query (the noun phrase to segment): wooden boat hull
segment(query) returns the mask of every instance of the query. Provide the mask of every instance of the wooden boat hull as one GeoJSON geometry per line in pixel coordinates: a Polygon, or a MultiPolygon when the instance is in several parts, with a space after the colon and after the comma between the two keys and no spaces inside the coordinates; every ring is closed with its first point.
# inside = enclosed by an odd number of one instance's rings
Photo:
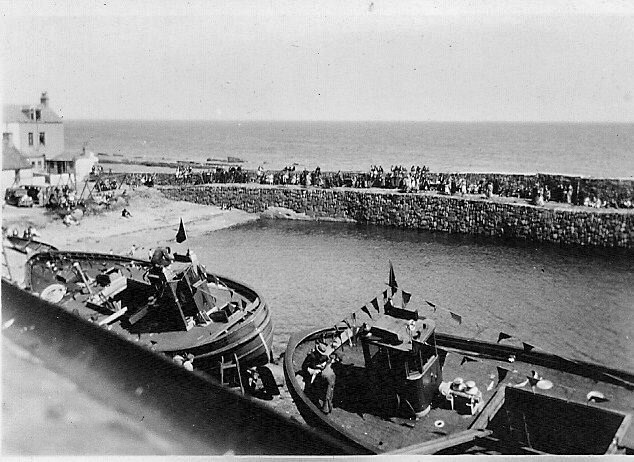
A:
{"type": "MultiPolygon", "coordinates": [[[[319,402],[305,393],[300,370],[305,354],[317,340],[330,339],[335,335],[335,328],[305,330],[291,337],[285,354],[284,369],[287,385],[300,413],[309,424],[322,429],[349,445],[355,445],[360,453],[449,454],[536,454],[540,453],[581,454],[628,452],[634,450],[634,429],[629,425],[634,413],[634,374],[589,363],[571,360],[539,350],[474,340],[438,333],[436,339],[437,347],[446,353],[445,361],[454,363],[443,373],[449,381],[458,375],[467,377],[488,366],[492,374],[480,375],[479,384],[491,383],[484,393],[484,408],[473,415],[459,415],[451,409],[433,409],[430,416],[417,421],[364,414],[349,401],[344,404],[337,402],[339,372],[335,389],[335,408],[331,414],[325,414],[318,408],[319,402]],[[515,413],[521,407],[521,415],[531,416],[533,447],[509,442],[494,436],[500,421],[500,409],[515,413]],[[555,383],[552,389],[544,390],[521,381],[532,368],[538,369],[555,383]],[[585,398],[588,390],[605,389],[611,400],[605,403],[589,403],[585,398]],[[582,422],[578,436],[566,427],[572,422],[582,422]],[[499,365],[509,377],[501,380],[493,374],[499,365]],[[547,430],[549,425],[562,425],[548,434],[538,427],[543,424],[547,430]],[[512,400],[517,409],[508,409],[512,400]],[[559,446],[553,443],[559,437],[559,446]]],[[[344,344],[343,357],[353,355],[361,346],[344,344]]],[[[365,391],[343,384],[343,389],[362,395],[365,391]]],[[[370,386],[365,382],[360,382],[359,387],[370,386]]]]}
{"type": "MultiPolygon", "coordinates": [[[[336,440],[271,410],[260,401],[237,393],[233,390],[223,386],[205,374],[187,371],[165,357],[85,320],[18,287],[2,278],[2,321],[11,320],[12,326],[3,328],[3,336],[43,361],[47,368],[66,377],[78,386],[78,395],[87,393],[115,412],[124,410],[124,418],[144,423],[142,427],[162,437],[161,454],[216,455],[231,453],[238,455],[331,455],[354,454],[354,449],[347,447],[336,440]],[[280,434],[272,435],[272,429],[280,434]]],[[[88,441],[102,445],[107,443],[102,436],[96,435],[88,441]]],[[[67,431],[73,434],[74,426],[68,426],[67,431]]]]}
{"type": "MultiPolygon", "coordinates": [[[[135,343],[144,344],[154,350],[170,356],[193,354],[195,358],[195,368],[214,374],[218,372],[220,363],[232,362],[236,356],[242,369],[267,364],[272,358],[273,325],[268,306],[262,297],[246,284],[218,275],[207,274],[207,281],[217,281],[224,287],[249,302],[247,308],[241,310],[238,318],[225,326],[221,324],[212,331],[207,332],[204,327],[195,327],[189,331],[161,333],[136,333],[124,330],[114,330],[135,343]]],[[[76,262],[87,268],[100,268],[115,265],[133,265],[141,271],[147,271],[150,267],[149,262],[125,256],[83,252],[57,251],[39,253],[30,258],[27,264],[25,279],[26,286],[36,291],[51,282],[51,275],[46,273],[46,264],[53,261],[76,262]]]]}
{"type": "Polygon", "coordinates": [[[46,243],[33,239],[26,239],[21,237],[15,236],[7,236],[6,239],[11,244],[11,248],[21,253],[27,254],[29,252],[42,252],[57,251],[56,247],[46,243]]]}

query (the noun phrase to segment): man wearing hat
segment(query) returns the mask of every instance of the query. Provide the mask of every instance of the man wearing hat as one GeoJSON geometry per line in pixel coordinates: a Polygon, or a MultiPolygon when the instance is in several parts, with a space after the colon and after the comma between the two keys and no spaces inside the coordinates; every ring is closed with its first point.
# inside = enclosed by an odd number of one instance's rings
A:
{"type": "Polygon", "coordinates": [[[333,359],[328,353],[328,348],[326,344],[319,342],[311,352],[307,356],[302,367],[307,373],[310,378],[307,386],[312,386],[316,377],[320,377],[327,382],[327,388],[321,411],[327,414],[332,411],[332,402],[334,391],[336,376],[331,366],[333,359]]]}

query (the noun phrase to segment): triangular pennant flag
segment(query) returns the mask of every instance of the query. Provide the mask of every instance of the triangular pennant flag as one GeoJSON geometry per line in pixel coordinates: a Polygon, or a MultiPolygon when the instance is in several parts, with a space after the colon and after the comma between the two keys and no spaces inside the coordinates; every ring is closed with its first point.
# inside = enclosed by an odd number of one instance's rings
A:
{"type": "Polygon", "coordinates": [[[187,238],[187,237],[182,219],[181,217],[180,221],[180,225],[176,236],[176,243],[180,243],[184,242],[187,238]]]}
{"type": "Polygon", "coordinates": [[[535,348],[534,346],[527,343],[523,342],[524,351],[528,353],[529,352],[535,348]]]}
{"type": "Polygon", "coordinates": [[[398,287],[395,277],[393,266],[391,261],[389,261],[390,269],[389,276],[389,280],[388,285],[394,289],[398,287]]]}
{"type": "Polygon", "coordinates": [[[371,302],[372,305],[377,312],[380,312],[379,306],[379,302],[378,302],[377,298],[374,298],[371,302]]]}
{"type": "Polygon", "coordinates": [[[534,387],[540,379],[535,377],[529,376],[527,377],[529,381],[531,387],[534,387]]]}
{"type": "Polygon", "coordinates": [[[349,319],[344,319],[343,321],[349,329],[350,328],[352,327],[349,321],[347,320],[349,319]]]}
{"type": "Polygon", "coordinates": [[[388,295],[388,291],[386,290],[388,289],[384,290],[382,294],[384,299],[385,300],[389,298],[388,295]]]}
{"type": "Polygon", "coordinates": [[[451,314],[452,319],[458,322],[458,324],[462,324],[462,316],[456,313],[450,311],[450,316],[451,314]]]}
{"type": "Polygon", "coordinates": [[[503,340],[506,339],[512,338],[512,336],[508,334],[501,332],[500,331],[497,342],[498,343],[503,340]]]}
{"type": "Polygon", "coordinates": [[[353,325],[356,326],[356,314],[354,311],[352,314],[353,325]]]}
{"type": "Polygon", "coordinates": [[[426,303],[435,310],[433,311],[436,312],[436,305],[431,302],[430,302],[426,300],[426,303]]]}
{"type": "Polygon", "coordinates": [[[368,310],[367,306],[364,306],[360,309],[363,311],[372,319],[373,319],[372,315],[371,315],[369,310],[368,310]]]}
{"type": "Polygon", "coordinates": [[[468,362],[478,362],[478,360],[467,356],[463,356],[463,357],[461,361],[460,365],[462,365],[468,362]]]}
{"type": "Polygon", "coordinates": [[[244,300],[241,300],[242,304],[242,308],[244,309],[246,308],[248,304],[246,300],[242,299],[244,300]]]}
{"type": "Polygon", "coordinates": [[[396,292],[399,290],[395,287],[391,287],[391,291],[392,297],[395,293],[396,295],[396,292]]]}
{"type": "Polygon", "coordinates": [[[402,296],[403,304],[404,306],[408,304],[411,298],[411,293],[402,290],[402,296]]]}
{"type": "Polygon", "coordinates": [[[498,366],[497,368],[498,376],[498,383],[502,382],[505,378],[507,375],[509,371],[506,369],[498,366]]]}

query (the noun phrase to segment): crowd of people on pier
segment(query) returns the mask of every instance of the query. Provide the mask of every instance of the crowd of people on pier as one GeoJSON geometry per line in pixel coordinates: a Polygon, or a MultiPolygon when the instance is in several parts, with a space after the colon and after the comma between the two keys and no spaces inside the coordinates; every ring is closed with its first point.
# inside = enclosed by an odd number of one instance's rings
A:
{"type": "Polygon", "coordinates": [[[290,185],[306,187],[329,188],[341,187],[394,189],[403,192],[413,193],[431,191],[446,195],[475,195],[488,198],[495,196],[512,197],[524,199],[535,205],[543,205],[549,201],[595,207],[632,208],[632,201],[627,199],[618,201],[614,199],[607,201],[602,200],[596,195],[584,196],[570,184],[561,183],[557,186],[541,184],[539,179],[519,180],[508,179],[513,175],[491,174],[493,175],[432,173],[426,165],[406,167],[401,165],[393,165],[388,169],[373,164],[367,172],[324,172],[318,167],[313,170],[299,169],[294,164],[279,170],[265,170],[262,165],[255,171],[244,170],[241,166],[223,167],[202,171],[192,171],[190,167],[185,171],[179,167],[176,178],[178,184],[241,183],[255,183],[267,185],[290,185]]]}

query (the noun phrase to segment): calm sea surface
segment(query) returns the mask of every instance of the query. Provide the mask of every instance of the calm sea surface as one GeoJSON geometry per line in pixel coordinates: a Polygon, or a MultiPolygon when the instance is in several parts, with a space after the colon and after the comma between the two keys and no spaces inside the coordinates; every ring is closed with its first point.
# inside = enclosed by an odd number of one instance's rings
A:
{"type": "Polygon", "coordinates": [[[424,314],[433,315],[425,299],[438,305],[436,317],[440,331],[495,341],[501,330],[537,347],[572,358],[595,361],[634,372],[634,315],[634,260],[629,256],[568,250],[549,246],[505,245],[472,237],[336,223],[293,222],[276,220],[262,220],[248,225],[213,232],[201,237],[188,239],[186,246],[196,249],[198,256],[210,269],[246,282],[260,292],[271,307],[276,328],[275,353],[282,352],[290,334],[307,327],[332,325],[367,303],[387,287],[389,260],[393,262],[399,287],[413,293],[409,306],[424,314]],[[449,310],[462,315],[463,322],[460,326],[452,319],[449,310]]]}
{"type": "Polygon", "coordinates": [[[149,159],[188,160],[204,161],[209,158],[226,159],[229,155],[247,161],[246,167],[253,169],[260,165],[270,169],[280,169],[295,162],[301,168],[313,169],[318,166],[327,171],[345,170],[367,171],[371,165],[427,165],[434,171],[528,173],[556,173],[618,178],[634,176],[634,124],[462,123],[322,122],[228,122],[194,121],[66,121],[65,126],[66,148],[78,150],[86,143],[91,151],[149,159]]]}

